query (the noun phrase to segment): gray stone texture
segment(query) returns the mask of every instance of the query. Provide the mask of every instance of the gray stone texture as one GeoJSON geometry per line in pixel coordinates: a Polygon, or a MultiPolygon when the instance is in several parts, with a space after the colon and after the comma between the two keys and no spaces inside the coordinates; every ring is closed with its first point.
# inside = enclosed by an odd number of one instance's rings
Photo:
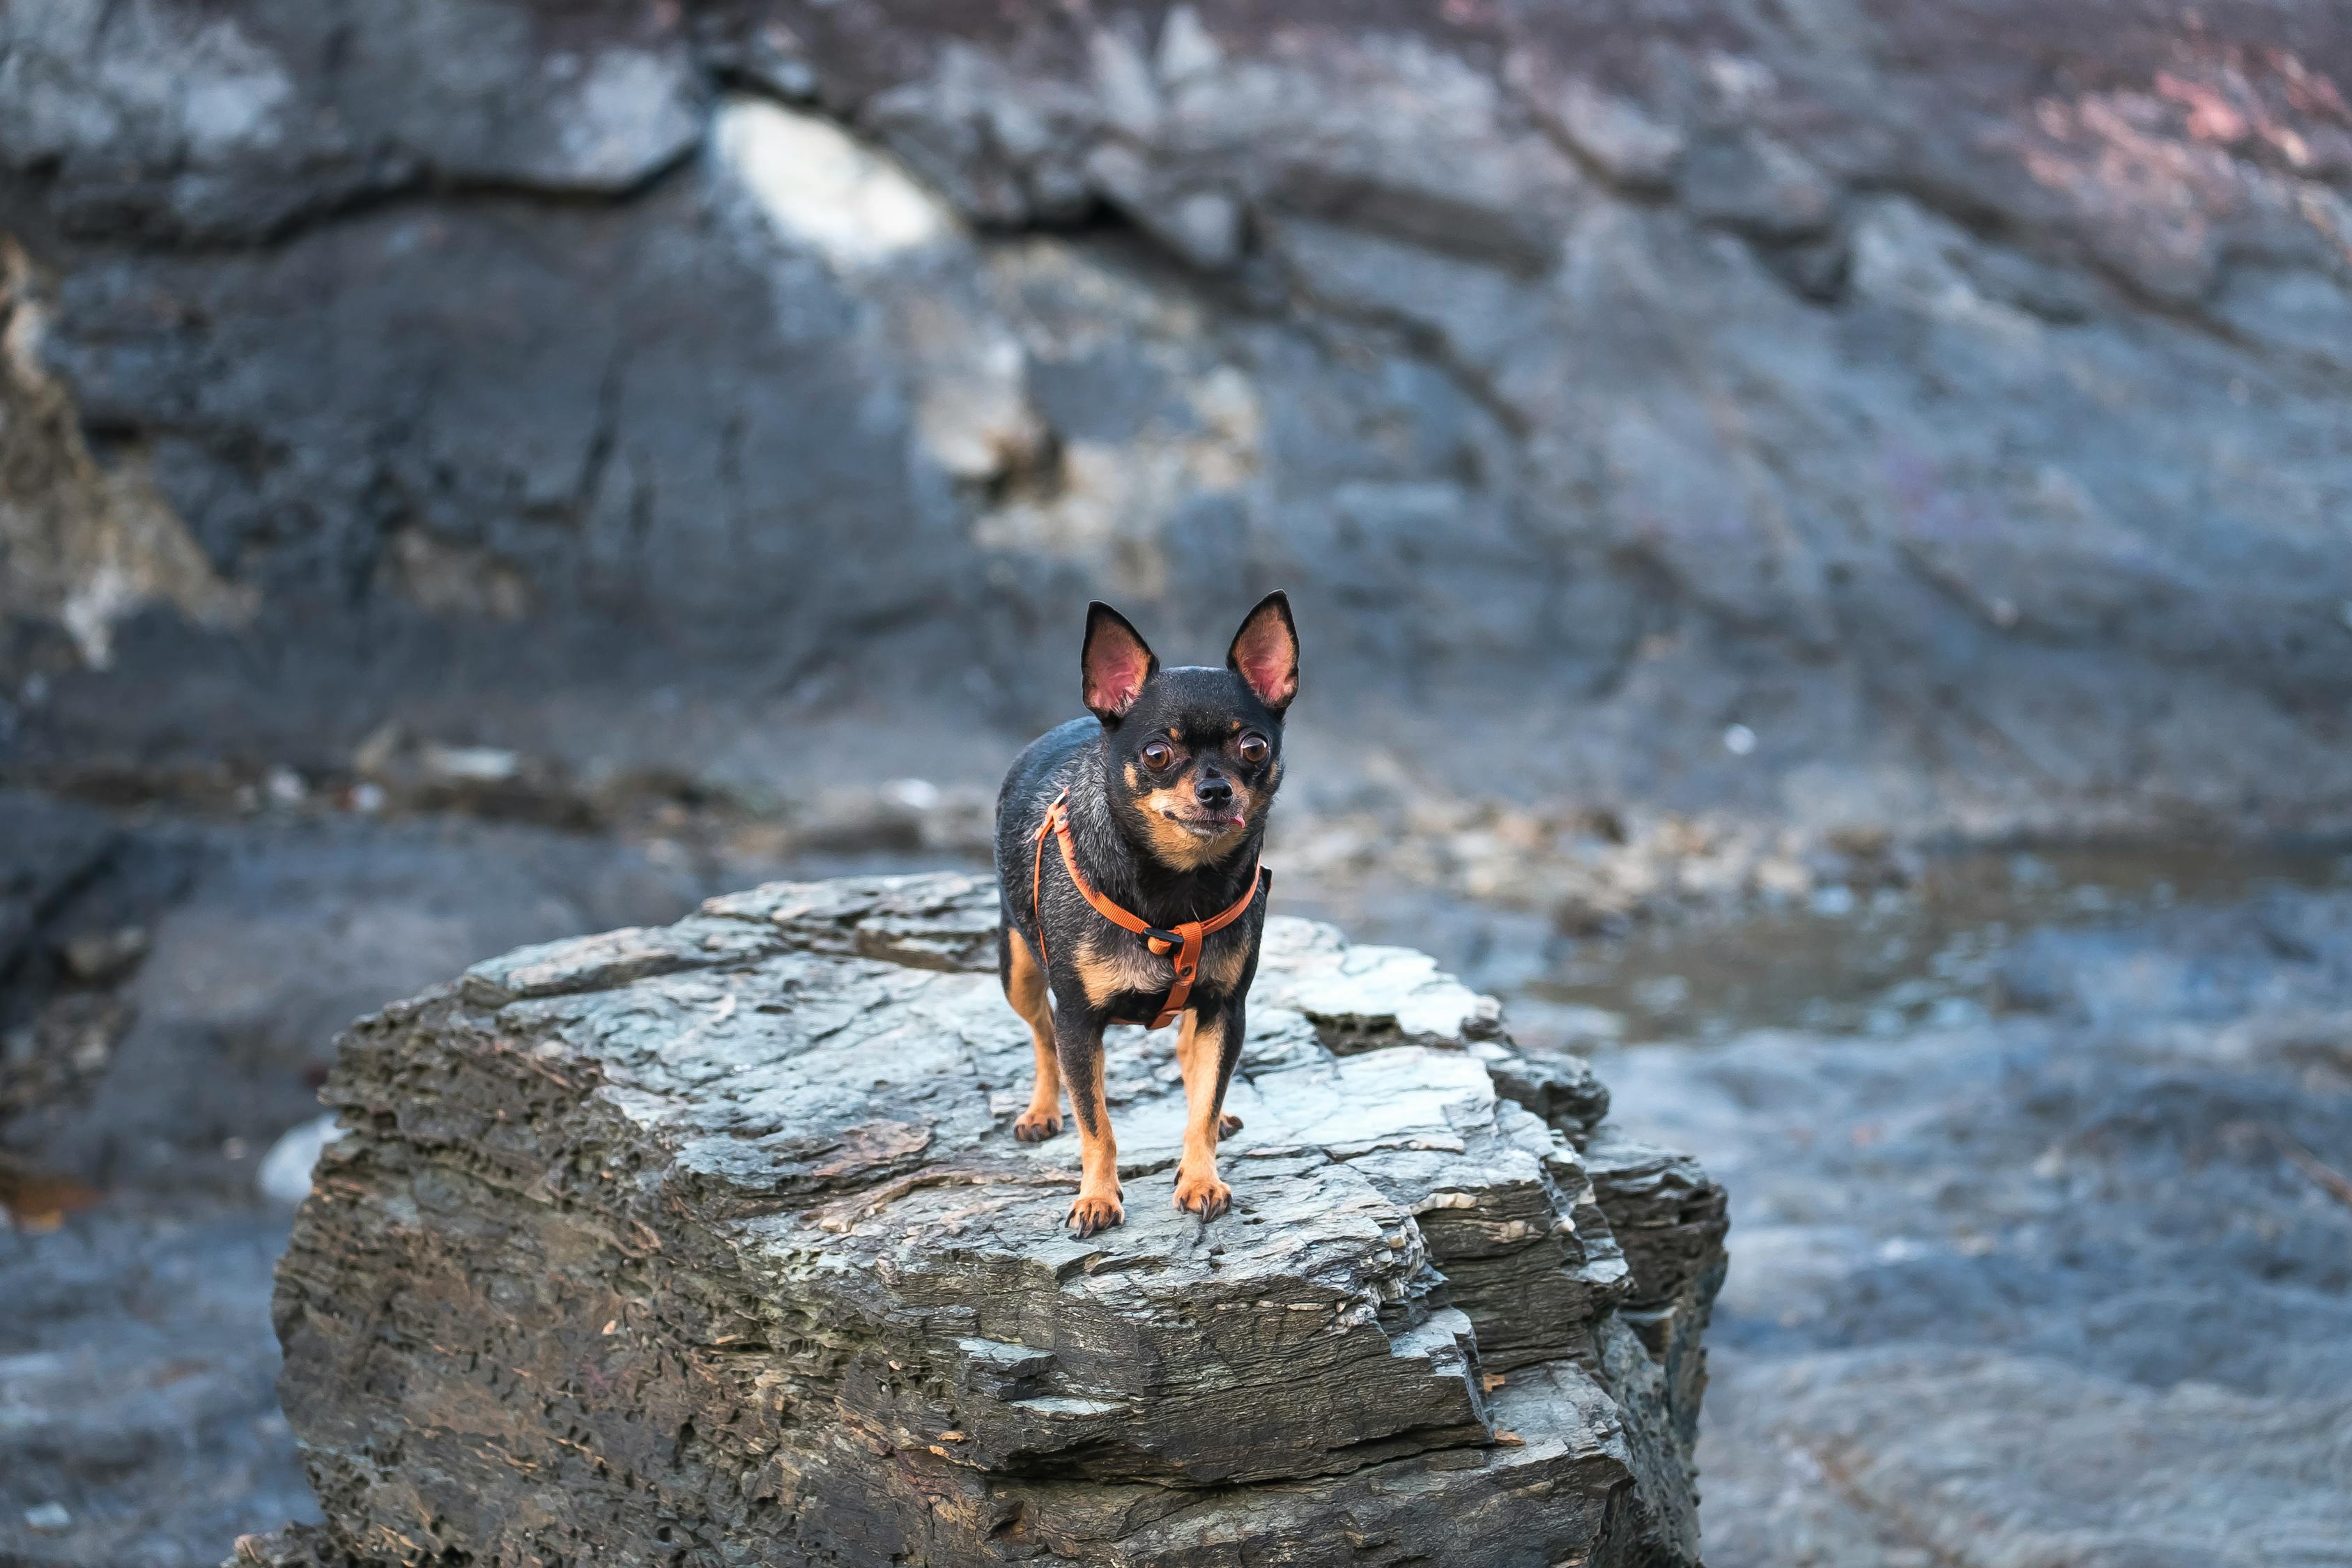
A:
{"type": "MultiPolygon", "coordinates": [[[[1164,1037],[1122,1029],[1108,1067],[1128,1223],[1080,1242],[1061,1223],[1075,1181],[1072,1135],[1031,1147],[1011,1139],[1031,1049],[993,975],[993,885],[950,874],[778,885],[710,900],[684,922],[521,949],[355,1025],[325,1093],[350,1134],[328,1149],[278,1274],[282,1395],[327,1518],[322,1552],[366,1560],[855,1563],[1662,1564],[1698,1561],[1691,1451],[1705,1371],[1699,1335],[1723,1268],[1724,1197],[1690,1162],[1562,1114],[1549,1124],[1507,1091],[1530,1078],[1483,999],[1403,949],[1350,948],[1328,926],[1271,921],[1224,1152],[1235,1208],[1206,1226],[1169,1202],[1184,1098],[1164,1037]]],[[[1559,1104],[1592,1106],[1577,1068],[1553,1062],[1547,1079],[1559,1104]]],[[[285,1538],[241,1548],[249,1560],[309,1547],[285,1538]]]]}
{"type": "Polygon", "coordinates": [[[709,5],[21,0],[0,21],[0,223],[31,246],[53,290],[29,353],[69,394],[113,470],[152,484],[220,584],[179,566],[81,613],[113,618],[118,676],[68,678],[26,729],[26,756],[351,744],[389,712],[588,762],[696,753],[714,774],[813,766],[768,721],[843,712],[1023,726],[1063,713],[1076,609],[1101,593],[1172,639],[1207,638],[1265,586],[1290,586],[1311,639],[1306,730],[1381,742],[1453,785],[1655,804],[1738,802],[1809,820],[1972,828],[2201,818],[2311,825],[2343,816],[2352,664],[2347,516],[2352,22],[2329,0],[2021,4],[2014,0],[1419,6],[709,5]]]}
{"type": "Polygon", "coordinates": [[[255,1186],[263,1154],[289,1126],[315,1117],[336,1034],[356,1014],[448,975],[484,952],[619,922],[667,919],[713,887],[627,848],[528,829],[467,823],[130,821],[26,795],[0,795],[0,1563],[184,1568],[217,1563],[237,1534],[318,1514],[273,1385],[280,1358],[269,1324],[272,1266],[285,1246],[291,1212],[264,1204],[255,1186]],[[126,930],[144,937],[136,953],[78,973],[74,955],[94,945],[117,947],[126,930]],[[68,1522],[41,1530],[27,1516],[61,1508],[68,1522]]]}
{"type": "MultiPolygon", "coordinates": [[[[1709,1331],[1712,1373],[1700,1453],[1711,1568],[2339,1567],[2352,1561],[2352,898],[2342,888],[2175,910],[2105,929],[2043,928],[1998,955],[2004,1015],[1882,1040],[1759,1028],[1716,1047],[1649,1046],[1601,1058],[1629,1131],[1706,1152],[1728,1192],[1738,1252],[1709,1331]]],[[[1616,1225],[1630,1258],[1639,1233],[1616,1225]]]]}

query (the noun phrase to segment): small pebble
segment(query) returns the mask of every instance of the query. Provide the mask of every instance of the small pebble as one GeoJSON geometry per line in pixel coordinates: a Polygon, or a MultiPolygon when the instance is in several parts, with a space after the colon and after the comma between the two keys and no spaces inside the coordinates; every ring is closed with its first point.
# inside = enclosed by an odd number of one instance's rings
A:
{"type": "Polygon", "coordinates": [[[261,1159],[256,1173],[256,1185],[266,1197],[288,1208],[299,1205],[310,1194],[313,1169],[324,1146],[343,1135],[334,1115],[328,1114],[297,1125],[280,1137],[261,1159]]]}
{"type": "Polygon", "coordinates": [[[83,984],[106,984],[123,977],[145,957],[149,945],[148,932],[139,926],[126,926],[105,931],[88,933],[73,938],[64,943],[59,955],[70,978],[83,984]]]}
{"type": "Polygon", "coordinates": [[[429,744],[423,749],[419,758],[425,772],[441,779],[480,784],[500,783],[515,777],[520,770],[520,757],[509,749],[484,746],[445,746],[429,744]]]}

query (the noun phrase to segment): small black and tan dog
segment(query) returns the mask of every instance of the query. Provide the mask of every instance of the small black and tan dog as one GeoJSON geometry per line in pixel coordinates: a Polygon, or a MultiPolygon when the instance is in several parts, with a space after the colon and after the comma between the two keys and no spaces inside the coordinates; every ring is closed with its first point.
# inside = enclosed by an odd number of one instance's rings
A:
{"type": "Polygon", "coordinates": [[[1081,661],[1085,703],[1094,717],[1064,723],[1030,744],[1014,762],[997,800],[996,855],[1003,914],[999,972],[1008,999],[1034,1033],[1037,1084],[1013,1133],[1034,1142],[1058,1133],[1066,1085],[1078,1127],[1082,1179],[1067,1223],[1082,1237],[1124,1221],[1116,1148],[1105,1098],[1103,1029],[1113,1021],[1160,1026],[1181,1019],[1177,1051],[1187,1102],[1186,1130],[1174,1187],[1175,1206],[1212,1220],[1227,1211],[1232,1194],[1216,1172],[1216,1144],[1241,1125],[1221,1110],[1244,1037],[1245,997],[1255,970],[1265,908],[1259,856],[1268,811],[1281,779],[1283,716],[1297,690],[1297,639],[1286,595],[1275,592],[1252,610],[1231,643],[1225,668],[1163,668],[1136,629],[1107,604],[1091,605],[1081,661]]]}

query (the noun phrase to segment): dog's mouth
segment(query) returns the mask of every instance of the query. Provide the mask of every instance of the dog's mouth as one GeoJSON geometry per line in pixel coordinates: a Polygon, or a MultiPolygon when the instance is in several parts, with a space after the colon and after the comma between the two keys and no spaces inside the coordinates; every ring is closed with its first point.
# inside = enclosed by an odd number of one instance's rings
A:
{"type": "Polygon", "coordinates": [[[1160,807],[1160,815],[1196,837],[1211,839],[1239,830],[1246,826],[1246,816],[1238,809],[1213,812],[1160,807]]]}

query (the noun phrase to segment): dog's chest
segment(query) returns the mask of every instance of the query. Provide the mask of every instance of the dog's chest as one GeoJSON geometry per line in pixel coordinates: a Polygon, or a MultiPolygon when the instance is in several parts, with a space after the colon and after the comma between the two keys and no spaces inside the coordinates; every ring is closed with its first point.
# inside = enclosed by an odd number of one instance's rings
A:
{"type": "MultiPolygon", "coordinates": [[[[1139,937],[1125,931],[1116,931],[1081,942],[1074,962],[1089,1005],[1120,1016],[1150,1017],[1175,983],[1173,955],[1152,954],[1139,937]]],[[[1255,935],[1254,929],[1234,928],[1232,931],[1213,933],[1204,941],[1199,973],[1192,989],[1194,997],[1221,995],[1233,990],[1244,973],[1255,935]]]]}
{"type": "Polygon", "coordinates": [[[1089,1002],[1097,1007],[1108,1006],[1145,993],[1165,994],[1174,979],[1171,961],[1150,953],[1138,939],[1128,933],[1119,932],[1087,942],[1076,955],[1077,971],[1089,1002]]]}

